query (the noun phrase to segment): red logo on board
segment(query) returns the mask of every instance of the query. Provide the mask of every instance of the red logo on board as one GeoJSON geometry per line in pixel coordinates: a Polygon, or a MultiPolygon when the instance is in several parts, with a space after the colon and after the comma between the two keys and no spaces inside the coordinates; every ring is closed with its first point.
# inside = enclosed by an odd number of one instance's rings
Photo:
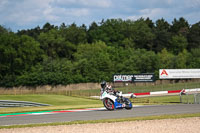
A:
{"type": "Polygon", "coordinates": [[[166,70],[163,69],[162,73],[161,71],[161,75],[165,75],[168,76],[168,72],[167,74],[166,70]]]}

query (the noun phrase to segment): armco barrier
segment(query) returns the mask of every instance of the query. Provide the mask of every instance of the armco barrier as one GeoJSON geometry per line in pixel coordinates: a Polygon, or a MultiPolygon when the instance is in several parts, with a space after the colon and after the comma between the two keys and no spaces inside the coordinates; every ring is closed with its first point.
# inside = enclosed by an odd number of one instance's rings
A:
{"type": "Polygon", "coordinates": [[[9,107],[20,107],[35,106],[51,106],[49,104],[45,104],[32,102],[23,101],[19,101],[5,100],[0,100],[0,107],[4,107],[2,108],[9,107]]]}
{"type": "MultiPolygon", "coordinates": [[[[131,93],[131,92],[128,94],[122,94],[122,96],[127,97],[131,97],[133,95],[134,98],[140,97],[144,97],[157,96],[173,95],[179,95],[181,93],[200,93],[200,88],[196,88],[194,89],[186,89],[178,90],[162,91],[151,92],[135,93],[131,93]]],[[[91,96],[91,97],[99,99],[99,96],[91,96]]]]}
{"type": "Polygon", "coordinates": [[[163,91],[151,92],[137,93],[133,93],[136,97],[145,96],[152,96],[163,95],[167,95],[174,94],[172,95],[177,94],[178,94],[182,92],[185,93],[187,93],[200,92],[200,88],[196,88],[194,89],[189,89],[177,90],[163,91]]]}

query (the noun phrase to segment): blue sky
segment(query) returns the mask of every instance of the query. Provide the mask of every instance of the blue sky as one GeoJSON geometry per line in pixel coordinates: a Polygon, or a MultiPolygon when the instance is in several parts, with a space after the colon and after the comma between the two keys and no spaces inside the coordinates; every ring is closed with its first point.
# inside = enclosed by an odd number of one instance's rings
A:
{"type": "Polygon", "coordinates": [[[170,23],[176,18],[184,17],[191,25],[200,21],[200,0],[0,0],[0,25],[15,31],[23,29],[29,29],[34,28],[38,26],[42,27],[46,22],[59,26],[63,22],[67,25],[74,23],[78,25],[86,24],[88,26],[94,21],[99,22],[103,19],[116,18],[120,18],[124,20],[130,19],[132,20],[136,20],[141,17],[146,18],[148,17],[154,21],[154,22],[158,19],[163,18],[170,23]]]}

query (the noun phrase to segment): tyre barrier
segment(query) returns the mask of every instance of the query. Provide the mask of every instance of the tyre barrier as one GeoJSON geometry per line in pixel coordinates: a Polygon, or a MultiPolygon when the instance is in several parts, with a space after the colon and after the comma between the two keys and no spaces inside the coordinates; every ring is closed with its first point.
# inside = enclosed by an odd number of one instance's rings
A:
{"type": "Polygon", "coordinates": [[[29,107],[34,106],[32,107],[43,106],[51,106],[49,104],[45,104],[32,102],[24,101],[20,101],[6,100],[0,100],[0,106],[1,108],[12,107],[29,107]]]}

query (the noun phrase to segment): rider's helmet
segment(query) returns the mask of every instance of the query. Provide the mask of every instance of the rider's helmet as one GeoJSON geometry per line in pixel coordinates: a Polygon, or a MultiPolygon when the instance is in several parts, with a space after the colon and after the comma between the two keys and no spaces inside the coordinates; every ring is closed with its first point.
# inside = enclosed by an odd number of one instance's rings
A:
{"type": "Polygon", "coordinates": [[[107,84],[106,81],[102,81],[101,83],[101,87],[104,88],[105,88],[107,84]]]}

